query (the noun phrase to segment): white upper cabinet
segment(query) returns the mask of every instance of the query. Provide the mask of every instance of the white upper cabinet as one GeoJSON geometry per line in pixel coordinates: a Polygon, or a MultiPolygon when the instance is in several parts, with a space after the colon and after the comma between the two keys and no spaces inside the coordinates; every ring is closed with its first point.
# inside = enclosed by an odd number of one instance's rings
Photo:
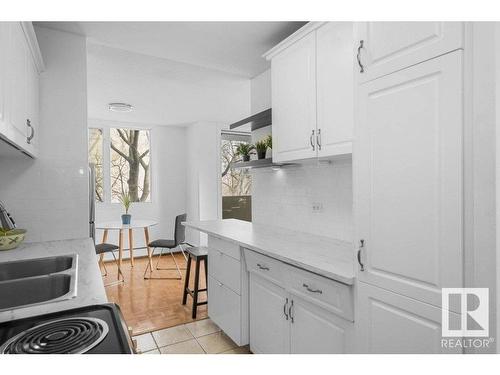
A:
{"type": "Polygon", "coordinates": [[[39,75],[43,68],[43,63],[33,28],[31,23],[9,22],[2,22],[0,26],[0,43],[2,51],[0,58],[0,101],[0,137],[12,146],[33,157],[37,156],[37,132],[39,117],[39,75]]]}
{"type": "Polygon", "coordinates": [[[317,144],[319,157],[324,157],[352,153],[353,122],[353,100],[354,74],[353,67],[354,59],[352,54],[353,38],[353,22],[329,22],[316,30],[317,38],[317,144]]]}
{"type": "Polygon", "coordinates": [[[353,50],[353,24],[341,22],[321,23],[311,22],[267,53],[265,57],[271,60],[273,123],[273,160],[280,162],[301,160],[317,157],[330,157],[352,153],[354,63],[353,50]]]}
{"type": "Polygon", "coordinates": [[[358,55],[357,70],[359,82],[365,82],[429,59],[463,47],[463,24],[459,22],[361,22],[356,24],[356,43],[358,55]]]}
{"type": "MultiPolygon", "coordinates": [[[[441,306],[441,287],[460,287],[463,283],[462,259],[463,255],[463,204],[462,146],[463,120],[462,50],[459,50],[360,85],[358,89],[358,109],[356,159],[355,168],[357,220],[358,239],[365,241],[360,253],[360,261],[364,266],[364,271],[358,264],[358,280],[437,306],[441,306]]],[[[451,306],[455,312],[459,306],[451,306]]]]}
{"type": "Polygon", "coordinates": [[[272,81],[273,159],[279,162],[310,158],[316,156],[316,43],[315,34],[311,33],[299,40],[272,59],[271,75],[272,81]]]}

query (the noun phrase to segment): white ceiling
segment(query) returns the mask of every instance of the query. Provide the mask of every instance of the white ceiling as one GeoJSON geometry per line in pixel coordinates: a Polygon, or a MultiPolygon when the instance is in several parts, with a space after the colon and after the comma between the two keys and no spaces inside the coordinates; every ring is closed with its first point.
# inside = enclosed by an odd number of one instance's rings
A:
{"type": "Polygon", "coordinates": [[[38,22],[37,25],[87,36],[90,42],[152,56],[176,61],[217,70],[247,78],[252,78],[269,68],[269,63],[260,56],[276,44],[302,26],[305,22],[38,22]]]}

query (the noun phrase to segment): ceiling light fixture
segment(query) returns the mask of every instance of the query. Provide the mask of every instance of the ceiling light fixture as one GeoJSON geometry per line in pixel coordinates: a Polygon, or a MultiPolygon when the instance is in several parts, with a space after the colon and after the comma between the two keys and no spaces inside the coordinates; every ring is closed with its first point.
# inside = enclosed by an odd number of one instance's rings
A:
{"type": "Polygon", "coordinates": [[[125,103],[110,103],[108,104],[108,108],[110,111],[119,112],[130,112],[133,110],[133,106],[129,104],[125,103]]]}

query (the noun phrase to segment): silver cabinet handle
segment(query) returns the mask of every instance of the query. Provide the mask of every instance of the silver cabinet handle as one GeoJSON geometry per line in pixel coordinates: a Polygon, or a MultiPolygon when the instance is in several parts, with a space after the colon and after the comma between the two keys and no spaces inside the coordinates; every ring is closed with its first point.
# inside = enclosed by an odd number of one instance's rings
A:
{"type": "Polygon", "coordinates": [[[283,311],[287,321],[288,319],[289,321],[289,316],[287,312],[287,308],[288,302],[289,301],[287,297],[286,300],[286,301],[283,307],[283,311]]]}
{"type": "Polygon", "coordinates": [[[313,151],[315,151],[315,143],[313,141],[314,136],[315,132],[315,131],[313,128],[310,138],[310,144],[312,148],[313,151]]]}
{"type": "Polygon", "coordinates": [[[291,320],[291,323],[294,323],[294,316],[292,314],[292,310],[294,303],[294,301],[292,300],[288,310],[288,314],[291,320]]]}
{"type": "Polygon", "coordinates": [[[317,132],[316,143],[317,141],[318,150],[321,150],[321,129],[318,129],[317,132]]]}
{"type": "Polygon", "coordinates": [[[269,271],[270,269],[268,267],[264,266],[260,265],[262,264],[257,264],[258,268],[262,270],[269,271]]]}
{"type": "Polygon", "coordinates": [[[357,253],[357,259],[360,266],[360,271],[364,271],[364,265],[361,261],[361,252],[364,247],[364,242],[365,242],[362,238],[360,241],[360,246],[357,253]]]}
{"type": "Polygon", "coordinates": [[[359,45],[357,51],[357,61],[360,68],[360,73],[364,73],[364,67],[362,63],[361,62],[361,49],[364,48],[364,41],[362,40],[360,40],[359,45]]]}
{"type": "Polygon", "coordinates": [[[322,290],[318,289],[313,289],[309,287],[310,286],[304,283],[303,286],[308,292],[322,294],[322,290]]]}
{"type": "Polygon", "coordinates": [[[30,144],[31,144],[31,140],[34,138],[35,132],[33,126],[32,127],[31,122],[28,118],[26,121],[27,128],[31,130],[31,133],[28,137],[27,135],[27,143],[30,144]]]}

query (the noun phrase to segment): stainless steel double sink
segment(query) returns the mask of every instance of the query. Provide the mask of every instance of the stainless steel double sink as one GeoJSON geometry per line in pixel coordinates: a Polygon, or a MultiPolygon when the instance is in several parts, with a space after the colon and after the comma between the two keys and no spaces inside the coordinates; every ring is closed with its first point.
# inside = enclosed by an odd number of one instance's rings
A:
{"type": "Polygon", "coordinates": [[[0,263],[0,311],[13,309],[55,302],[72,298],[76,296],[78,258],[77,254],[13,261],[0,263]]]}

